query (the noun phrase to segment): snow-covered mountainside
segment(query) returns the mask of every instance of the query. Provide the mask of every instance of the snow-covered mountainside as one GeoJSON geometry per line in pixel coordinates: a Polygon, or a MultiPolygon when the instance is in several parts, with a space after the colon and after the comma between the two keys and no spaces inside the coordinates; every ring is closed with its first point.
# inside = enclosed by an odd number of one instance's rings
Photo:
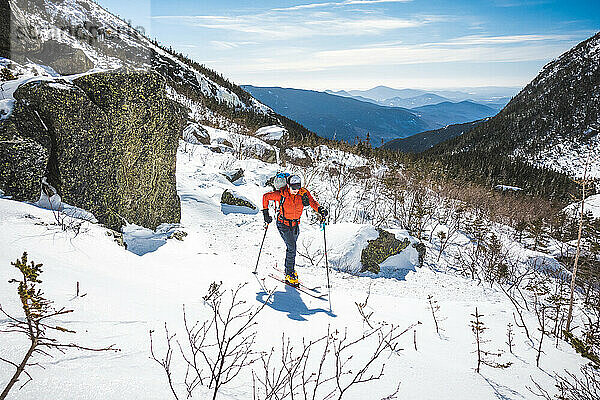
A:
{"type": "MultiPolygon", "coordinates": [[[[117,243],[112,231],[85,220],[77,230],[63,229],[55,212],[8,199],[0,199],[0,283],[0,305],[10,315],[20,315],[21,305],[14,286],[6,282],[19,274],[9,263],[28,251],[29,259],[44,264],[40,285],[47,297],[75,312],[51,321],[78,333],[58,332],[61,341],[97,348],[115,344],[118,353],[74,351],[53,354],[53,358],[34,357],[46,369],[31,369],[34,380],[12,394],[13,398],[32,399],[162,399],[173,398],[164,369],[151,358],[149,330],[153,332],[153,351],[159,361],[168,352],[164,323],[172,337],[170,369],[174,389],[181,399],[186,393],[186,365],[178,347],[186,348],[188,340],[183,320],[182,304],[189,324],[211,318],[209,303],[203,299],[211,282],[223,282],[221,287],[227,291],[247,282],[238,294],[246,306],[265,307],[256,317],[256,336],[251,349],[256,352],[275,350],[271,366],[281,358],[282,333],[295,349],[329,333],[331,339],[346,335],[349,341],[397,326],[398,333],[411,328],[394,340],[397,351],[384,350],[366,370],[364,378],[384,372],[377,380],[350,386],[343,399],[383,399],[398,389],[397,398],[412,399],[458,398],[463,399],[533,399],[531,379],[552,392],[554,372],[575,371],[585,360],[563,341],[545,339],[539,368],[535,367],[539,340],[536,313],[519,308],[531,336],[530,340],[516,324],[513,305],[499,287],[459,275],[454,259],[480,246],[470,232],[440,215],[449,211],[447,202],[439,202],[440,218],[424,226],[426,251],[422,266],[414,245],[381,263],[380,273],[360,272],[361,251],[378,235],[372,223],[393,209],[377,183],[387,167],[325,146],[294,150],[311,156],[313,167],[287,166],[288,170],[299,174],[317,200],[331,209],[330,224],[323,233],[311,210],[303,216],[299,241],[298,272],[302,281],[327,293],[322,237],[326,234],[331,283],[330,300],[316,299],[267,277],[283,260],[285,248],[274,226],[269,226],[258,267],[258,281],[253,274],[264,230],[259,207],[266,181],[282,168],[227,149],[223,143],[238,143],[242,136],[205,126],[209,144],[180,142],[177,160],[177,188],[182,205],[182,224],[159,227],[156,232],[130,225],[122,231],[128,251],[117,243]],[[474,372],[477,362],[472,324],[476,308],[486,327],[482,346],[502,357],[489,356],[508,368],[494,368],[482,365],[480,374],[474,372]],[[251,203],[247,206],[222,204],[224,191],[238,194],[251,203]],[[429,295],[438,307],[439,333],[431,313],[429,295]],[[450,240],[443,248],[439,232],[446,232],[450,240]],[[511,352],[507,345],[507,328],[512,329],[511,352]]],[[[545,253],[527,249],[512,239],[512,229],[494,223],[493,232],[522,268],[562,268],[551,254],[558,253],[558,243],[548,246],[545,253]]],[[[260,361],[241,369],[234,379],[219,390],[217,399],[250,399],[255,386],[259,398],[266,398],[256,378],[264,376],[264,365],[260,361]]],[[[346,350],[340,385],[345,385],[369,362],[377,347],[377,334],[346,350]]],[[[324,379],[335,375],[335,350],[323,354],[325,340],[314,345],[305,373],[317,372],[321,364],[324,379]]],[[[22,334],[1,332],[0,357],[14,361],[22,357],[28,343],[22,334]]],[[[420,241],[390,219],[381,226],[401,240],[420,241]]],[[[195,388],[192,398],[213,398],[208,379],[195,388]]],[[[316,400],[337,389],[332,380],[319,387],[316,400]]],[[[14,370],[0,367],[0,382],[7,382],[14,370]]]]}
{"type": "Polygon", "coordinates": [[[154,68],[158,65],[167,64],[173,67],[178,66],[180,75],[190,84],[198,86],[205,95],[213,96],[229,105],[241,108],[250,108],[255,104],[246,104],[234,93],[218,84],[149,41],[146,37],[122,20],[114,16],[92,1],[86,0],[42,1],[17,1],[9,1],[12,13],[13,34],[11,42],[11,54],[17,61],[26,56],[37,58],[41,61],[56,61],[49,58],[44,49],[54,42],[65,45],[73,49],[81,50],[97,69],[111,69],[127,66],[134,68],[154,68]],[[19,36],[19,32],[31,32],[24,42],[19,36]]]}
{"type": "MultiPolygon", "coordinates": [[[[169,50],[163,48],[123,21],[89,0],[30,1],[20,0],[9,0],[10,14],[2,17],[8,19],[9,35],[3,38],[0,56],[24,65],[33,63],[46,66],[50,75],[70,75],[91,70],[100,71],[121,68],[141,69],[155,71],[162,75],[182,103],[196,102],[202,105],[200,114],[195,115],[203,121],[224,127],[231,123],[233,113],[242,113],[242,122],[238,127],[251,134],[258,127],[244,121],[244,115],[255,115],[254,119],[262,119],[273,124],[280,123],[277,117],[271,110],[238,87],[225,80],[220,75],[169,50]],[[217,107],[221,112],[215,113],[217,107]]],[[[18,77],[24,74],[14,65],[18,77]]]]}
{"type": "Polygon", "coordinates": [[[586,162],[589,154],[588,176],[599,178],[600,152],[600,32],[593,36],[546,65],[535,79],[530,83],[497,115],[466,134],[432,149],[431,154],[444,155],[462,153],[486,153],[494,155],[500,154],[510,158],[518,158],[533,165],[546,166],[573,176],[583,176],[586,162]]]}

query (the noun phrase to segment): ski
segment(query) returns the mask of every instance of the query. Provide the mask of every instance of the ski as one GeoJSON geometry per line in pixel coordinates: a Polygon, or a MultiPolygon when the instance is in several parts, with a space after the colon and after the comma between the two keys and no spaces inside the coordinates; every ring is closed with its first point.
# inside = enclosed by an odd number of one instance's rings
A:
{"type": "MultiPolygon", "coordinates": [[[[321,293],[319,289],[321,288],[321,286],[309,287],[303,284],[304,283],[299,283],[302,288],[306,290],[312,291],[312,292],[320,294],[321,293]]],[[[276,267],[273,268],[280,273],[285,274],[285,271],[282,270],[276,267]]]]}
{"type": "Polygon", "coordinates": [[[318,294],[311,292],[311,291],[304,288],[302,286],[298,287],[294,287],[286,283],[285,280],[278,277],[271,273],[269,273],[268,276],[286,285],[294,288],[299,291],[308,295],[314,298],[322,300],[326,300],[326,294],[318,294]]]}

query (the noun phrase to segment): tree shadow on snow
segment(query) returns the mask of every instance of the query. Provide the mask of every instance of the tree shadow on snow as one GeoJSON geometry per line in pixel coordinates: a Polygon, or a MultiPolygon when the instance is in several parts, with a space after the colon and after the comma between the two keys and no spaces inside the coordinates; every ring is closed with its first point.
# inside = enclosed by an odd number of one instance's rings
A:
{"type": "Polygon", "coordinates": [[[488,378],[482,375],[481,375],[484,380],[491,386],[497,399],[501,400],[505,400],[524,399],[524,396],[518,392],[506,386],[499,384],[488,378]],[[509,397],[509,395],[513,396],[515,397],[509,397]]]}
{"type": "MultiPolygon", "coordinates": [[[[275,291],[272,296],[270,301],[267,306],[277,311],[287,313],[288,318],[298,321],[307,321],[305,317],[319,313],[325,313],[332,317],[338,316],[328,309],[318,308],[309,309],[301,298],[300,292],[286,285],[285,287],[285,291],[275,291]]],[[[256,299],[260,302],[264,303],[268,295],[268,294],[262,291],[257,294],[256,299]]]]}

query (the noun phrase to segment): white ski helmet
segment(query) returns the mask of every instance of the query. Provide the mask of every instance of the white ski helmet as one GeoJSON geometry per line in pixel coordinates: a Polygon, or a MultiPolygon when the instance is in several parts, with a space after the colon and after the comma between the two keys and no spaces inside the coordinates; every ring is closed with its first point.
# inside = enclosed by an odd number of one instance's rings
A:
{"type": "Polygon", "coordinates": [[[288,182],[289,182],[290,189],[297,190],[301,188],[301,178],[297,175],[291,175],[288,182]]]}

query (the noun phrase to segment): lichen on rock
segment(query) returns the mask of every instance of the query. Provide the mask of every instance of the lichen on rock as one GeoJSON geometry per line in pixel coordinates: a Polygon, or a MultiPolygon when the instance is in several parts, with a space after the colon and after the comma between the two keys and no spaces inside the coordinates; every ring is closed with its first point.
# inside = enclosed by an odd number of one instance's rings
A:
{"type": "Polygon", "coordinates": [[[221,197],[221,203],[229,205],[240,206],[249,208],[252,210],[256,210],[257,208],[256,206],[247,200],[239,197],[234,194],[228,190],[225,190],[221,197]]]}
{"type": "MultiPolygon", "coordinates": [[[[14,179],[15,174],[6,177],[4,171],[0,171],[0,186],[17,200],[35,200],[38,196],[32,188],[38,185],[42,175],[48,176],[48,182],[57,189],[64,202],[92,212],[100,222],[112,229],[119,230],[125,221],[153,229],[162,223],[178,223],[181,215],[179,198],[176,191],[175,165],[178,142],[186,116],[184,109],[166,96],[164,80],[159,75],[148,72],[118,71],[86,75],[69,82],[55,82],[41,81],[24,84],[13,94],[16,100],[15,109],[0,131],[9,132],[15,139],[31,143],[29,154],[46,155],[44,175],[38,167],[33,177],[22,184],[14,179]]],[[[0,163],[10,162],[10,153],[0,153],[0,163]]],[[[24,168],[18,166],[17,171],[24,173],[24,168]]]]}
{"type": "Polygon", "coordinates": [[[410,245],[410,241],[407,237],[402,241],[397,239],[394,234],[378,228],[379,237],[373,240],[369,240],[367,247],[361,252],[361,262],[363,267],[361,272],[369,271],[378,274],[381,267],[378,265],[390,257],[399,254],[410,245]]]}

